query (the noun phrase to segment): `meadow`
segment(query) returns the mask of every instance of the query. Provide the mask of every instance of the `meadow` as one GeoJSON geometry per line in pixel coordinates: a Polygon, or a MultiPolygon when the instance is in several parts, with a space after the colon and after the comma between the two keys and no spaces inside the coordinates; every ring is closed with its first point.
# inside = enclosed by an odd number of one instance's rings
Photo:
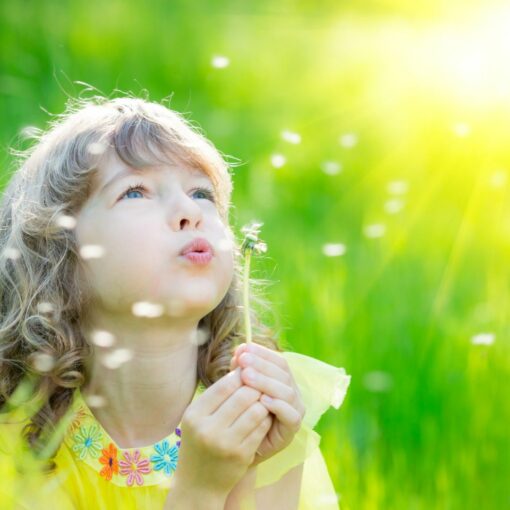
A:
{"type": "Polygon", "coordinates": [[[108,96],[116,90],[148,95],[153,101],[171,97],[170,106],[191,118],[222,153],[236,159],[232,217],[237,232],[254,218],[264,223],[261,235],[269,250],[252,261],[252,276],[270,280],[264,294],[273,304],[272,320],[285,346],[344,368],[353,378],[342,407],[327,412],[316,429],[343,510],[510,509],[510,405],[507,393],[510,373],[508,262],[510,251],[509,177],[510,101],[510,8],[497,1],[321,1],[281,2],[119,1],[76,0],[72,2],[11,0],[0,4],[0,102],[1,186],[8,181],[12,160],[8,150],[30,126],[44,127],[52,115],[63,111],[67,96],[94,94],[91,86],[108,96]]]}

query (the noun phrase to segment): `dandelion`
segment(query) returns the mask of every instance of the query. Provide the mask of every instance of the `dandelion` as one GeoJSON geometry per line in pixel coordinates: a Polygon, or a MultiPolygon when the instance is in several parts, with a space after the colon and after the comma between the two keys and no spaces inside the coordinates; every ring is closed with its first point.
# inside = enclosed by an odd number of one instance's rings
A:
{"type": "Polygon", "coordinates": [[[244,286],[243,299],[245,320],[246,336],[246,343],[251,343],[251,327],[249,313],[249,296],[248,292],[249,274],[250,260],[252,251],[259,253],[267,251],[267,245],[262,241],[258,239],[260,228],[263,224],[262,222],[253,222],[249,225],[242,227],[241,231],[246,234],[241,247],[241,250],[245,258],[244,273],[244,286]]]}

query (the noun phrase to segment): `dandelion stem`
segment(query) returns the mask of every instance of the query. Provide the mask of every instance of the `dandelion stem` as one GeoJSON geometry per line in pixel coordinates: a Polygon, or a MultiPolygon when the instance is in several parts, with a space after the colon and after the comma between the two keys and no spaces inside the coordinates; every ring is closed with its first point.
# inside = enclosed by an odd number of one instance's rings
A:
{"type": "Polygon", "coordinates": [[[244,312],[245,321],[246,339],[246,343],[251,343],[251,325],[250,320],[249,297],[249,270],[250,264],[251,250],[247,250],[245,258],[244,277],[244,290],[243,294],[244,312]]]}

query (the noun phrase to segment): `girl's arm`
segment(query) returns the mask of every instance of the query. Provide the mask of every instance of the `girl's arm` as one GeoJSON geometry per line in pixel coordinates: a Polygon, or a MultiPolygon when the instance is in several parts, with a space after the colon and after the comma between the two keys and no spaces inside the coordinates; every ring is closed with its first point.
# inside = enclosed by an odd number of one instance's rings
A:
{"type": "Polygon", "coordinates": [[[299,464],[290,470],[281,478],[275,483],[255,489],[256,471],[256,467],[249,468],[246,474],[228,495],[224,508],[224,510],[244,510],[241,501],[248,496],[251,498],[255,497],[255,510],[264,510],[276,508],[279,510],[298,510],[299,506],[299,500],[303,470],[303,464],[299,464]]]}

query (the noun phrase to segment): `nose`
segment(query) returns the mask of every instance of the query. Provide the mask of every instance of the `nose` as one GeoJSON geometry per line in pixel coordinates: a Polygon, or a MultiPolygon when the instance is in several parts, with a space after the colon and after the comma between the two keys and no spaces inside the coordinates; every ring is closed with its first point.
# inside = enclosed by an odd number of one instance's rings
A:
{"type": "Polygon", "coordinates": [[[184,193],[179,192],[177,197],[175,197],[172,205],[170,205],[169,217],[169,221],[173,230],[175,231],[184,230],[195,230],[201,227],[203,219],[203,212],[200,206],[190,197],[184,193]]]}

